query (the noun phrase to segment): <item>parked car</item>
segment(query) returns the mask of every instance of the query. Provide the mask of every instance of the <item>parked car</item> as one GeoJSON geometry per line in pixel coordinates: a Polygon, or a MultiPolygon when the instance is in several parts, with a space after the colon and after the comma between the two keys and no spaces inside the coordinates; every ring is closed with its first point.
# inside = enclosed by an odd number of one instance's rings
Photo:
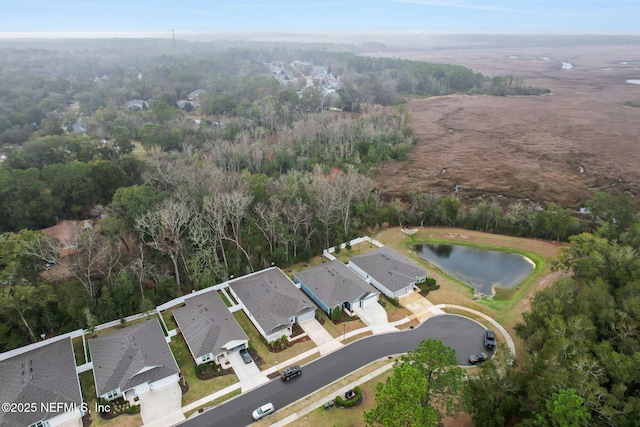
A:
{"type": "Polygon", "coordinates": [[[252,362],[252,359],[247,349],[245,348],[244,348],[239,351],[239,352],[245,364],[248,364],[252,362]]]}
{"type": "Polygon", "coordinates": [[[302,371],[300,366],[296,365],[287,368],[283,370],[281,374],[281,378],[283,381],[287,381],[294,377],[301,375],[302,371]]]}
{"type": "Polygon", "coordinates": [[[253,419],[257,421],[274,412],[275,412],[275,408],[273,404],[272,403],[268,403],[259,407],[255,410],[253,411],[252,415],[253,419]]]}
{"type": "Polygon", "coordinates": [[[484,334],[484,339],[485,347],[489,349],[495,348],[496,344],[496,340],[495,333],[491,330],[486,330],[484,334]]]}
{"type": "Polygon", "coordinates": [[[488,354],[484,352],[473,354],[469,357],[469,362],[473,364],[475,364],[486,361],[488,358],[488,354]]]}

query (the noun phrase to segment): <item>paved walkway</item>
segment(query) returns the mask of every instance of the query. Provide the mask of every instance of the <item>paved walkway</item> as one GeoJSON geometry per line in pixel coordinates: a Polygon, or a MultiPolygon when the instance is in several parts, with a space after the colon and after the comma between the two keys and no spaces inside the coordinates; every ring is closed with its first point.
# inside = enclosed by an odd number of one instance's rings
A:
{"type": "Polygon", "coordinates": [[[342,343],[334,339],[320,323],[315,318],[300,324],[302,328],[316,345],[319,350],[321,355],[327,354],[343,346],[342,343]]]}
{"type": "MultiPolygon", "coordinates": [[[[415,317],[421,323],[433,316],[446,314],[443,308],[452,308],[471,313],[488,321],[501,332],[511,352],[515,355],[515,346],[513,341],[506,330],[492,318],[478,311],[461,306],[445,304],[434,305],[415,291],[401,298],[401,304],[413,313],[411,318],[415,317]]],[[[303,328],[312,339],[317,347],[261,372],[261,377],[268,383],[268,375],[281,370],[319,352],[321,356],[342,346],[343,335],[337,338],[327,338],[328,333],[319,323],[316,325],[305,321],[303,328]],[[326,335],[316,328],[320,326],[326,335]],[[306,329],[307,323],[309,327],[310,332],[306,329]],[[312,334],[317,334],[315,338],[312,334]]],[[[322,394],[322,390],[316,393],[321,396],[305,407],[291,414],[273,425],[280,427],[294,423],[298,419],[322,406],[327,402],[334,399],[336,395],[341,394],[354,387],[372,379],[392,368],[394,363],[390,363],[354,381],[347,386],[334,392],[322,394]]],[[[364,316],[356,311],[369,326],[347,333],[344,338],[349,338],[370,331],[375,334],[396,331],[395,325],[399,325],[410,321],[408,317],[392,323],[388,322],[384,309],[377,304],[385,314],[383,319],[380,312],[364,312],[364,316]],[[367,318],[371,323],[367,323],[367,318]]],[[[251,376],[246,379],[205,397],[182,408],[182,412],[186,413],[240,388],[244,391],[262,385],[263,381],[256,385],[251,376]]],[[[198,416],[195,412],[192,416],[198,416]]]]}

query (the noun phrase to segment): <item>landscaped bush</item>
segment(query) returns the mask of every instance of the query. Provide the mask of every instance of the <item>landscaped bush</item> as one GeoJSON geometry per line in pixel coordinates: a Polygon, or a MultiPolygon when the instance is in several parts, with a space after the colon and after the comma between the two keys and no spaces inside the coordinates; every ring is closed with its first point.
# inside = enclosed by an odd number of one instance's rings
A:
{"type": "Polygon", "coordinates": [[[213,378],[230,374],[233,372],[232,369],[224,369],[219,365],[212,362],[208,362],[196,366],[195,369],[197,378],[201,380],[205,380],[213,378]]]}
{"type": "Polygon", "coordinates": [[[336,396],[335,401],[337,405],[347,408],[359,405],[362,401],[363,395],[361,390],[359,386],[356,386],[353,390],[355,394],[350,399],[346,400],[341,396],[336,396]]]}
{"type": "Polygon", "coordinates": [[[337,307],[334,307],[331,313],[331,318],[334,323],[338,323],[340,320],[342,316],[342,311],[340,306],[338,305],[335,306],[337,307]]]}

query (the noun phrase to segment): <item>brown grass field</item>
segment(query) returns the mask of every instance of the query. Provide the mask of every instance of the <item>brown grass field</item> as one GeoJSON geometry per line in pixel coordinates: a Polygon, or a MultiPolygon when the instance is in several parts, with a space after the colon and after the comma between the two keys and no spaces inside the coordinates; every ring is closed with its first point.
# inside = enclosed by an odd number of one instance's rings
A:
{"type": "MultiPolygon", "coordinates": [[[[485,197],[506,200],[528,200],[541,204],[553,201],[564,207],[580,207],[599,190],[636,196],[640,179],[640,108],[624,107],[625,101],[640,102],[640,85],[625,83],[631,79],[640,79],[640,45],[581,45],[565,47],[495,47],[472,46],[406,50],[390,53],[400,58],[464,65],[489,77],[509,74],[523,81],[524,85],[546,87],[553,91],[550,95],[526,97],[457,96],[410,100],[406,107],[412,116],[412,127],[418,143],[407,161],[389,163],[381,167],[374,178],[383,194],[389,197],[402,197],[413,191],[452,194],[455,186],[459,185],[458,196],[465,201],[485,197]],[[562,69],[562,62],[570,63],[574,68],[562,69]]],[[[389,51],[371,56],[390,56],[389,51]]]]}

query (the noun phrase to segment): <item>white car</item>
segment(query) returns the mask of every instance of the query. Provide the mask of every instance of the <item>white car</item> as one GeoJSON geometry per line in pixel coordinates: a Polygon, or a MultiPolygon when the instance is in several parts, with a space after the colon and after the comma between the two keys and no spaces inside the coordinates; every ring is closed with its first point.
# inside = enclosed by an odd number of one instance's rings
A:
{"type": "Polygon", "coordinates": [[[252,416],[255,421],[259,420],[275,411],[274,405],[272,403],[268,403],[259,407],[255,410],[253,411],[252,416]]]}

